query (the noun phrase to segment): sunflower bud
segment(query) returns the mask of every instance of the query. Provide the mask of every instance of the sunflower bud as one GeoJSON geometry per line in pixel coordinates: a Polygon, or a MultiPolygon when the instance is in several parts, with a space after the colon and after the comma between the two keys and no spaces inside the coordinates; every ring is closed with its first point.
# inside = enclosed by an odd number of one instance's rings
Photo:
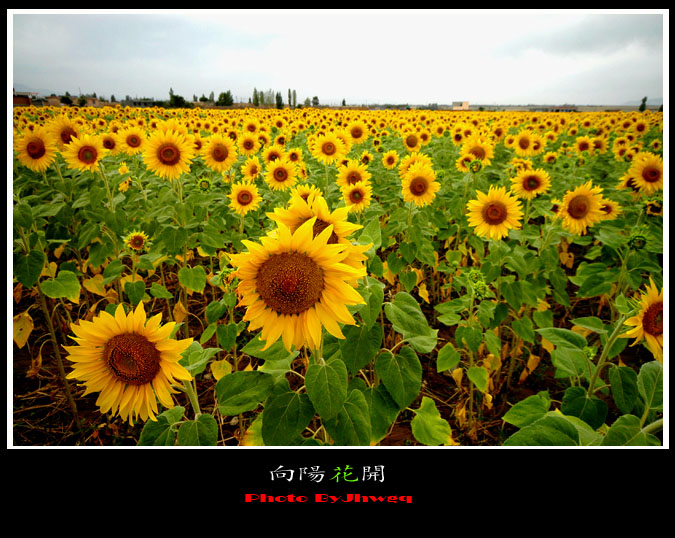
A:
{"type": "Polygon", "coordinates": [[[477,173],[481,171],[483,167],[483,164],[481,160],[477,159],[475,159],[469,163],[469,169],[470,169],[472,173],[477,173]]]}

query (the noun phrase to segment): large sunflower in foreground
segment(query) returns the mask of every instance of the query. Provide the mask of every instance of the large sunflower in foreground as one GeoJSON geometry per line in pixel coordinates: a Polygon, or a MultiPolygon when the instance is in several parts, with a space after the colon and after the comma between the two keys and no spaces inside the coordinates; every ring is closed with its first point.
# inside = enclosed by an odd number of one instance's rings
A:
{"type": "Polygon", "coordinates": [[[91,321],[80,320],[78,325],[71,324],[77,346],[63,346],[68,354],[68,359],[74,363],[72,372],[66,378],[81,380],[86,388],[84,395],[95,392],[101,393],[96,402],[102,413],[112,412],[133,424],[136,418],[156,420],[155,416],[158,412],[157,399],[165,408],[172,408],[174,404],[171,394],[177,392],[170,386],[178,380],[191,380],[191,374],[178,363],[184,350],[192,343],[193,339],[174,340],[169,337],[176,323],[170,322],[161,326],[161,313],[147,319],[142,301],[135,310],[126,314],[122,305],[117,306],[114,316],[104,311],[91,321]]]}
{"type": "Polygon", "coordinates": [[[237,160],[237,152],[235,144],[229,137],[219,134],[211,134],[205,141],[201,151],[205,163],[210,169],[220,173],[228,171],[237,160]]]}
{"type": "Polygon", "coordinates": [[[98,166],[99,162],[108,151],[104,147],[99,137],[95,135],[82,134],[79,138],[72,138],[70,143],[65,146],[61,153],[69,168],[84,171],[88,170],[93,172],[98,166]]]}
{"type": "Polygon", "coordinates": [[[184,173],[189,173],[190,167],[190,162],[194,156],[194,149],[192,144],[186,136],[176,131],[170,130],[163,131],[159,130],[154,132],[147,140],[145,149],[143,153],[143,159],[147,168],[162,178],[173,180],[177,178],[184,173]]]}
{"type": "Polygon", "coordinates": [[[262,199],[255,184],[248,182],[242,182],[233,184],[231,193],[227,196],[231,199],[230,206],[237,214],[244,216],[250,211],[257,209],[262,199]]]}
{"type": "Polygon", "coordinates": [[[650,284],[646,286],[646,292],[641,293],[640,310],[636,315],[626,320],[624,324],[634,328],[620,336],[627,338],[635,338],[635,341],[630,345],[635,345],[645,339],[648,348],[659,362],[663,363],[663,288],[660,293],[650,276],[650,284]]]}
{"type": "Polygon", "coordinates": [[[547,192],[551,184],[550,175],[544,170],[540,168],[533,170],[524,170],[518,173],[516,177],[511,179],[512,183],[511,189],[519,198],[532,199],[538,195],[547,192]]]}
{"type": "Polygon", "coordinates": [[[51,134],[42,127],[38,127],[31,132],[28,132],[15,140],[14,148],[18,153],[17,157],[22,164],[33,171],[42,172],[48,169],[54,161],[57,151],[57,146],[51,134]]]}
{"type": "Polygon", "coordinates": [[[562,205],[558,214],[563,219],[562,224],[563,228],[576,235],[584,235],[588,227],[596,223],[601,221],[604,214],[602,210],[603,203],[602,188],[593,186],[591,181],[590,181],[566,193],[562,201],[562,205]]]}
{"type": "Polygon", "coordinates": [[[639,152],[633,159],[631,166],[626,175],[632,178],[634,186],[642,193],[649,196],[660,190],[663,190],[664,181],[663,170],[663,161],[660,156],[649,152],[639,152]]]}
{"type": "Polygon", "coordinates": [[[510,229],[520,229],[523,215],[521,202],[515,197],[506,192],[506,187],[498,187],[490,186],[487,194],[480,191],[476,191],[477,199],[467,202],[467,213],[469,225],[475,228],[475,233],[480,236],[490,238],[494,240],[499,240],[508,235],[510,229]]]}
{"type": "Polygon", "coordinates": [[[280,222],[276,233],[261,238],[261,243],[243,240],[243,244],[248,248],[247,252],[230,255],[231,263],[236,269],[236,276],[241,280],[236,290],[241,299],[238,305],[247,307],[243,320],[249,322],[248,331],[253,331],[262,327],[260,338],[266,342],[264,349],[268,348],[281,337],[286,350],[306,346],[311,349],[319,349],[322,341],[322,327],[337,338],[345,338],[338,323],[354,325],[355,322],[346,305],[364,304],[363,297],[346,281],[365,276],[365,267],[357,269],[343,263],[346,253],[346,245],[327,243],[334,229],[330,225],[319,234],[313,237],[313,229],[316,218],[312,218],[292,233],[288,227],[280,222]]]}

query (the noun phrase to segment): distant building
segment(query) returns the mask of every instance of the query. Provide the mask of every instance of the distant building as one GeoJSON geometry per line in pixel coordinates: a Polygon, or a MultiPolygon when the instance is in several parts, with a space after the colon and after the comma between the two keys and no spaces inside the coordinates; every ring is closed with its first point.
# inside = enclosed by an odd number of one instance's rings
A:
{"type": "Polygon", "coordinates": [[[467,101],[453,101],[452,104],[452,110],[469,110],[469,102],[467,101]]]}
{"type": "Polygon", "coordinates": [[[13,89],[13,106],[30,106],[33,104],[33,100],[39,96],[39,92],[18,92],[13,89]]]}
{"type": "Polygon", "coordinates": [[[155,106],[155,100],[152,98],[134,98],[132,99],[126,99],[121,101],[121,106],[138,107],[151,107],[155,106]]]}

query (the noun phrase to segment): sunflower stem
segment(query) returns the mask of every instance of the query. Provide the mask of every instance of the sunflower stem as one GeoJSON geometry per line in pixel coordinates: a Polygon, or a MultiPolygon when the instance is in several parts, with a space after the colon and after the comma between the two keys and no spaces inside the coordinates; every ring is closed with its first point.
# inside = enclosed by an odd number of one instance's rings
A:
{"type": "Polygon", "coordinates": [[[188,396],[190,402],[194,412],[195,418],[198,418],[201,414],[199,403],[194,386],[192,381],[183,380],[183,384],[185,391],[188,396]]]}
{"type": "Polygon", "coordinates": [[[589,382],[589,396],[593,395],[598,390],[594,388],[595,383],[606,360],[610,350],[617,339],[626,317],[625,315],[621,315],[615,326],[614,330],[603,347],[603,350],[599,360],[589,382]]]}

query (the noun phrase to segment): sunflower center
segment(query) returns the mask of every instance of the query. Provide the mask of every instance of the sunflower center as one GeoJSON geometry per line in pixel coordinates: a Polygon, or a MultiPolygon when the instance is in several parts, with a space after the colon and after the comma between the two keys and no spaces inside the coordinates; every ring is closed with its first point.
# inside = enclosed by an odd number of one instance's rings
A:
{"type": "Polygon", "coordinates": [[[358,172],[354,171],[351,171],[347,177],[347,180],[350,185],[356,184],[357,182],[361,181],[361,176],[358,172]]]}
{"type": "Polygon", "coordinates": [[[135,235],[130,239],[129,244],[131,248],[139,250],[143,247],[145,241],[142,235],[135,235]]]}
{"type": "MultiPolygon", "coordinates": [[[[330,223],[317,218],[313,226],[313,237],[317,236],[326,228],[331,225],[330,223]]],[[[338,237],[334,230],[326,243],[329,244],[334,244],[338,243],[338,237]]]]}
{"type": "Polygon", "coordinates": [[[540,185],[541,183],[538,177],[534,175],[529,175],[531,176],[527,176],[523,182],[523,186],[525,190],[532,191],[536,190],[540,185]]]}
{"type": "Polygon", "coordinates": [[[486,154],[485,150],[481,147],[480,146],[476,146],[476,147],[471,148],[470,153],[476,157],[476,158],[481,160],[485,159],[486,155],[486,154]]]}
{"type": "Polygon", "coordinates": [[[46,151],[44,144],[41,140],[35,140],[28,143],[26,150],[29,156],[33,159],[38,159],[45,155],[46,151]]]}
{"type": "Polygon", "coordinates": [[[152,381],[160,370],[160,353],[152,342],[148,341],[143,335],[127,333],[114,336],[105,344],[103,355],[105,363],[119,381],[132,385],[143,385],[152,381]]]}
{"type": "Polygon", "coordinates": [[[243,142],[243,146],[246,150],[250,150],[253,148],[254,144],[253,140],[247,139],[243,142]]]}
{"type": "Polygon", "coordinates": [[[111,137],[107,137],[105,138],[104,138],[102,143],[105,148],[110,150],[115,148],[115,141],[111,137]]]}
{"type": "Polygon", "coordinates": [[[86,164],[92,164],[96,162],[97,154],[96,149],[90,146],[83,146],[78,152],[78,160],[86,164]]]}
{"type": "Polygon", "coordinates": [[[418,140],[416,136],[411,134],[406,137],[405,142],[408,147],[414,147],[418,144],[418,140]]]}
{"type": "Polygon", "coordinates": [[[349,194],[350,201],[355,204],[356,204],[360,203],[363,199],[363,194],[360,190],[356,189],[352,190],[349,194]]]}
{"type": "Polygon", "coordinates": [[[647,182],[652,183],[658,181],[661,176],[660,170],[652,166],[648,166],[643,169],[642,174],[642,178],[647,182]]]}
{"type": "Polygon", "coordinates": [[[75,130],[69,127],[66,127],[60,131],[60,137],[64,144],[65,143],[70,143],[71,139],[72,138],[70,137],[75,138],[77,134],[76,134],[75,130]]]}
{"type": "Polygon", "coordinates": [[[421,196],[427,191],[428,187],[428,183],[426,179],[422,177],[415,177],[410,183],[409,189],[412,194],[416,196],[421,196]]]}
{"type": "Polygon", "coordinates": [[[225,161],[229,153],[226,147],[222,145],[218,144],[212,147],[211,156],[215,162],[221,162],[225,161]]]}
{"type": "Polygon", "coordinates": [[[273,174],[274,179],[279,182],[283,182],[287,180],[288,178],[288,173],[286,169],[282,167],[278,167],[280,168],[276,168],[273,174]]]}
{"type": "Polygon", "coordinates": [[[252,196],[250,192],[246,191],[240,191],[237,195],[237,202],[241,205],[246,205],[250,204],[252,200],[252,196]]]}
{"type": "Polygon", "coordinates": [[[586,151],[589,149],[589,145],[587,142],[583,141],[581,142],[580,142],[578,147],[579,151],[586,151]]]}
{"type": "Polygon", "coordinates": [[[663,332],[663,302],[656,302],[649,307],[645,312],[643,316],[643,329],[649,334],[653,336],[660,336],[663,332]]]}
{"type": "Polygon", "coordinates": [[[524,150],[528,148],[530,144],[530,140],[528,138],[524,137],[522,138],[520,138],[518,142],[519,147],[524,150]]]}
{"type": "Polygon", "coordinates": [[[267,259],[259,268],[256,281],[258,293],[267,306],[278,313],[288,315],[302,313],[317,303],[324,288],[324,278],[322,269],[307,255],[297,252],[287,252],[274,255],[267,259]]]}
{"type": "Polygon", "coordinates": [[[180,151],[175,145],[171,144],[163,144],[159,149],[157,153],[158,158],[161,163],[168,166],[172,166],[177,164],[180,160],[180,151]]]}
{"type": "Polygon", "coordinates": [[[351,136],[356,139],[360,138],[363,134],[363,132],[361,128],[359,127],[353,127],[351,131],[351,136]]]}
{"type": "Polygon", "coordinates": [[[337,149],[335,145],[331,142],[325,142],[322,146],[321,150],[323,154],[330,156],[331,155],[335,154],[337,149]]]}
{"type": "Polygon", "coordinates": [[[131,135],[126,138],[126,144],[130,147],[135,148],[140,146],[141,142],[140,138],[136,135],[131,135]]]}
{"type": "Polygon", "coordinates": [[[577,219],[582,219],[589,213],[590,209],[590,205],[588,197],[584,195],[576,195],[569,203],[568,208],[568,212],[571,217],[577,219]]]}
{"type": "Polygon", "coordinates": [[[483,209],[482,214],[483,219],[487,224],[492,225],[496,225],[500,224],[506,220],[507,212],[506,206],[502,202],[496,201],[492,201],[485,205],[483,209]]]}

